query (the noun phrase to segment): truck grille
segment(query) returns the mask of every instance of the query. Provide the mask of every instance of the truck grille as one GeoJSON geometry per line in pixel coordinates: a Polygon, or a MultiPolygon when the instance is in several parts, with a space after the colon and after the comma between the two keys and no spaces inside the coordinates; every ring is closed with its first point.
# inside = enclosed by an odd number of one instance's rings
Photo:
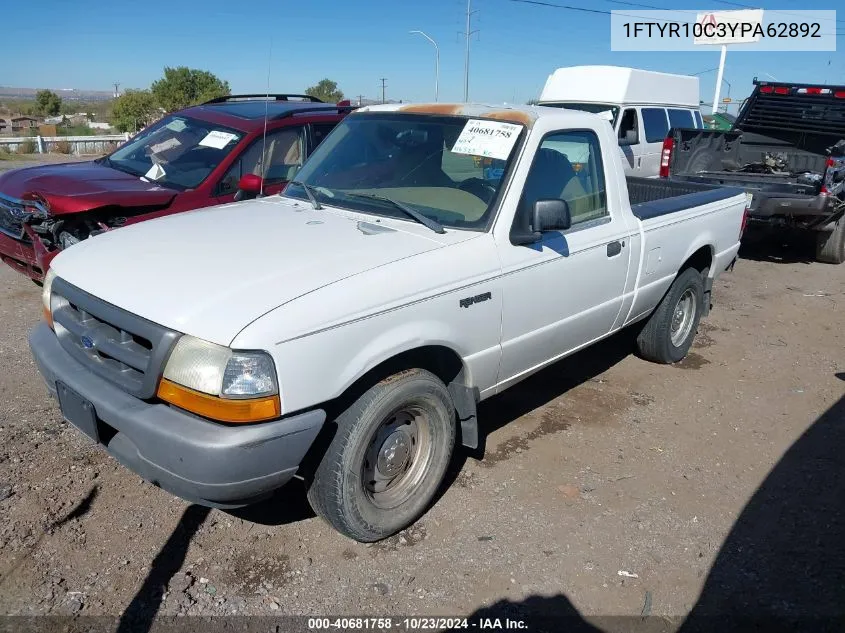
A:
{"type": "Polygon", "coordinates": [[[63,348],[81,363],[95,373],[119,386],[129,393],[140,398],[150,398],[154,396],[169,353],[180,334],[107,303],[79,289],[60,278],[53,280],[51,306],[56,333],[63,348]]]}

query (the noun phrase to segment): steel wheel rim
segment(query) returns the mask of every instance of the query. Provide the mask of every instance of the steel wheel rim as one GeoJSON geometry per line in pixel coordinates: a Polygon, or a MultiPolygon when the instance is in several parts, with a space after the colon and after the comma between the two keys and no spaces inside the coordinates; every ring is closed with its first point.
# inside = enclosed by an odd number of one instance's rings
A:
{"type": "Polygon", "coordinates": [[[688,337],[693,327],[694,320],[697,306],[697,300],[695,294],[692,289],[688,288],[681,296],[673,311],[670,326],[670,337],[672,344],[676,347],[680,347],[688,337]]]}
{"type": "Polygon", "coordinates": [[[414,493],[427,472],[432,459],[433,450],[431,426],[428,416],[417,407],[402,407],[384,418],[373,434],[365,453],[361,471],[363,487],[372,503],[383,510],[395,508],[406,502],[414,493]]]}

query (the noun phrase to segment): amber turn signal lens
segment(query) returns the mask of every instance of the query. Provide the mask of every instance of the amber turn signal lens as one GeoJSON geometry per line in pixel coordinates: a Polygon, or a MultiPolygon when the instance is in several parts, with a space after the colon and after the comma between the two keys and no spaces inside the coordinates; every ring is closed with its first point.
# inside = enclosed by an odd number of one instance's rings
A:
{"type": "Polygon", "coordinates": [[[171,404],[210,419],[233,423],[247,423],[264,421],[276,418],[281,415],[280,399],[278,395],[247,399],[226,399],[198,392],[169,381],[162,378],[157,394],[159,398],[171,404]]]}

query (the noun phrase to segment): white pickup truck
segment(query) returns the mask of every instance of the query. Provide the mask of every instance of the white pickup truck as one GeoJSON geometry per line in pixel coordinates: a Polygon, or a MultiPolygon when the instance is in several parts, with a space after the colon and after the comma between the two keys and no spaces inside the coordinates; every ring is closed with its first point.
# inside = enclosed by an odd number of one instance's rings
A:
{"type": "Polygon", "coordinates": [[[107,232],[67,249],[54,260],[43,289],[45,320],[29,335],[33,355],[65,418],[138,475],[186,499],[210,506],[234,507],[265,498],[295,475],[305,479],[312,508],[342,533],[361,541],[379,540],[413,523],[432,502],[457,442],[473,448],[478,440],[476,405],[542,368],[631,324],[639,323],[638,346],[643,358],[662,363],[678,362],[687,354],[702,316],[708,312],[713,280],[735,262],[744,225],[746,195],[734,189],[625,178],[614,132],[605,120],[588,113],[549,108],[432,104],[365,107],[350,115],[325,139],[282,194],[185,213],[107,232]]]}

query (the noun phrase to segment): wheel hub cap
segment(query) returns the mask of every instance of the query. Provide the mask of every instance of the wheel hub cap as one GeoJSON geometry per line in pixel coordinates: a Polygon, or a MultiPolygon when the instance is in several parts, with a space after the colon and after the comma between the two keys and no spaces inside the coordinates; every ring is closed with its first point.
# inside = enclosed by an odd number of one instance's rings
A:
{"type": "Polygon", "coordinates": [[[385,441],[379,451],[377,466],[378,471],[383,475],[388,477],[392,477],[402,472],[409,460],[411,452],[411,446],[410,439],[404,431],[400,429],[391,434],[385,441]]]}
{"type": "Polygon", "coordinates": [[[670,326],[670,336],[672,344],[679,348],[686,341],[692,330],[694,324],[697,300],[692,290],[688,289],[682,295],[673,311],[670,326]]]}

